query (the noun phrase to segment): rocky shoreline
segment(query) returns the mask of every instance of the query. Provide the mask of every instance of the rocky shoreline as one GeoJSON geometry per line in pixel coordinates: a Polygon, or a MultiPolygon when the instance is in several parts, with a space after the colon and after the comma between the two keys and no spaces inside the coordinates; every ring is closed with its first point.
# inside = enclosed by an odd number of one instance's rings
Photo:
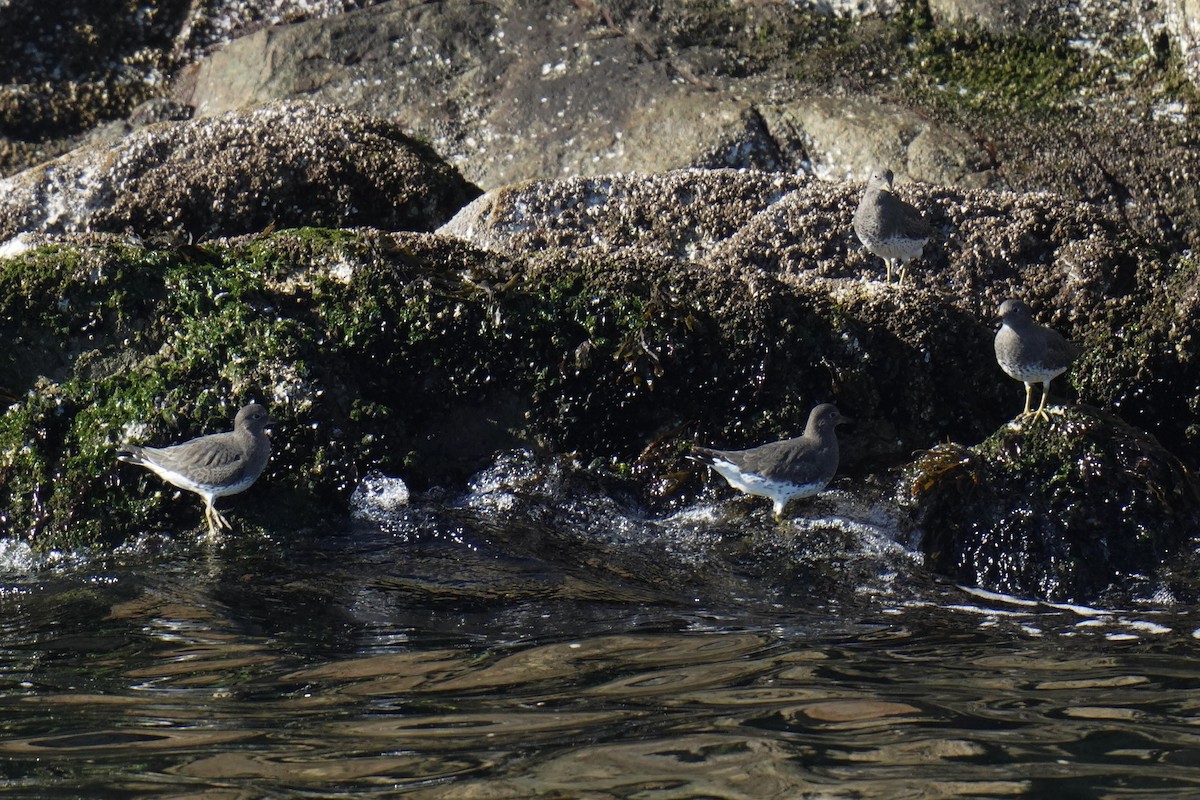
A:
{"type": "MultiPolygon", "coordinates": [[[[131,127],[0,181],[0,329],[12,344],[0,372],[0,535],[27,538],[46,548],[113,544],[142,529],[195,522],[195,512],[112,460],[121,440],[168,441],[223,428],[244,399],[262,399],[280,421],[276,451],[255,493],[288,515],[247,513],[252,526],[306,525],[341,508],[367,473],[401,475],[416,488],[459,485],[506,448],[530,448],[605,464],[652,513],[666,513],[700,491],[682,456],[696,442],[741,447],[796,433],[814,403],[832,401],[859,422],[843,440],[842,477],[879,493],[937,573],[987,588],[1071,601],[1110,597],[1117,587],[1160,587],[1164,597],[1195,598],[1200,454],[1200,279],[1189,247],[1200,217],[1185,181],[1192,154],[1129,160],[1117,178],[1099,149],[1056,143],[1068,166],[1053,173],[1029,116],[1006,122],[1003,158],[958,125],[979,115],[915,102],[918,69],[883,100],[873,78],[854,99],[794,79],[754,100],[751,88],[818,51],[851,60],[879,50],[877,69],[953,35],[977,45],[1020,37],[916,15],[776,17],[761,8],[700,46],[698,17],[670,6],[651,33],[639,33],[637,9],[587,12],[518,41],[515,27],[537,11],[385,2],[365,10],[262,30],[220,48],[177,79],[197,117],[131,127]],[[1054,394],[1068,407],[1048,424],[1011,427],[1024,391],[1000,371],[990,351],[995,307],[1016,295],[1085,350],[1054,394]],[[861,248],[849,226],[869,160],[902,159],[900,194],[923,211],[935,232],[904,290],[882,285],[882,265],[861,248]],[[316,46],[341,55],[321,73],[258,80],[243,112],[198,99],[208,86],[234,87],[250,53],[311,53],[316,46]],[[517,75],[564,38],[577,41],[571,59],[551,61],[535,92],[593,105],[514,111],[509,135],[462,104],[513,95],[517,75]],[[868,137],[851,156],[818,145],[818,121],[839,116],[868,137]],[[470,69],[486,53],[510,59],[489,87],[470,69]],[[609,159],[576,139],[583,126],[608,135],[609,159]],[[372,95],[367,74],[389,63],[398,75],[372,95]],[[642,127],[597,112],[638,108],[642,127]],[[654,70],[666,70],[666,93],[646,94],[654,70]],[[425,116],[413,115],[415,85],[427,85],[425,116]],[[364,56],[400,42],[405,56],[364,56]],[[635,74],[619,94],[611,69],[635,74]],[[766,30],[753,53],[742,36],[766,30]],[[457,91],[459,106],[427,102],[457,91]],[[820,88],[818,105],[794,99],[820,88]]],[[[1138,116],[1123,130],[1101,126],[1085,134],[1112,147],[1188,140],[1197,124],[1138,116]]],[[[1171,67],[1137,60],[1133,73],[1087,101],[1098,116],[1123,96],[1165,85],[1171,67]]],[[[1062,97],[1050,118],[1077,122],[1078,98],[1062,97]]]]}

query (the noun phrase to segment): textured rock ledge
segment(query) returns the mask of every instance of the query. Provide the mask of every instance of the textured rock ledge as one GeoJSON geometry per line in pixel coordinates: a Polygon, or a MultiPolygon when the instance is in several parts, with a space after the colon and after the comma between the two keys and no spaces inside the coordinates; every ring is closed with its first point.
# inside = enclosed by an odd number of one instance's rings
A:
{"type": "Polygon", "coordinates": [[[392,229],[431,230],[479,192],[425,145],[405,135],[393,124],[323,106],[296,104],[228,114],[201,121],[163,122],[132,133],[117,144],[86,146],[45,164],[0,181],[0,240],[22,233],[125,232],[156,239],[170,237],[186,240],[260,231],[270,226],[324,225],[332,227],[370,225],[392,229]]]}
{"type": "MultiPolygon", "coordinates": [[[[966,446],[991,440],[1021,406],[1023,389],[1000,372],[991,354],[992,315],[1000,298],[1016,293],[1088,350],[1071,373],[1071,399],[1104,407],[1167,443],[1140,489],[1150,500],[1131,504],[1130,524],[1147,530],[1174,518],[1161,535],[1125,537],[1132,550],[1113,550],[1126,565],[1178,561],[1194,546],[1187,465],[1195,466],[1198,302],[1194,263],[1161,257],[1093,208],[1049,196],[903,186],[939,232],[905,290],[883,287],[848,227],[860,187],[756,172],[692,171],[526,183],[481,196],[435,234],[303,229],[156,248],[115,236],[73,237],[0,261],[0,333],[14,344],[1,381],[13,402],[0,418],[0,534],[29,537],[44,546],[117,541],[135,531],[196,524],[193,499],[173,500],[157,481],[113,462],[113,447],[124,438],[161,443],[225,427],[242,400],[264,399],[280,419],[277,450],[252,503],[236,504],[250,526],[285,529],[337,511],[367,472],[403,475],[417,490],[435,484],[454,488],[508,447],[527,446],[608,464],[650,510],[665,510],[702,490],[681,456],[692,441],[741,446],[793,434],[816,402],[834,400],[860,423],[845,440],[842,479],[863,486],[946,438],[966,446]]],[[[1079,567],[1037,566],[1038,552],[1015,553],[1020,569],[994,571],[962,554],[992,550],[981,529],[956,530],[953,546],[931,536],[940,506],[964,518],[1028,501],[1029,485],[1010,475],[979,503],[896,506],[927,539],[927,556],[945,573],[997,587],[1083,600],[1107,591],[1115,561],[1075,559],[1079,567]]],[[[1085,464],[1090,442],[1143,441],[1109,416],[1098,416],[1038,439],[1043,464],[1085,464]]],[[[1084,501],[1120,491],[1129,462],[1122,449],[1093,474],[1065,469],[1061,490],[1084,501]]],[[[1010,439],[978,455],[1004,462],[1010,439]]]]}

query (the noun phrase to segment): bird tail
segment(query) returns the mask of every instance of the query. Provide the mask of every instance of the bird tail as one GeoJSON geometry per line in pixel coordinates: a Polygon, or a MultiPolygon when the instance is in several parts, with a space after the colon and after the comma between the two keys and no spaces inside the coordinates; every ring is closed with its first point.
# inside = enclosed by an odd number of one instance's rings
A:
{"type": "Polygon", "coordinates": [[[691,451],[688,453],[687,457],[696,461],[707,464],[712,464],[720,455],[718,451],[709,448],[701,447],[693,447],[691,451]]]}
{"type": "Polygon", "coordinates": [[[142,447],[135,445],[124,444],[120,446],[117,451],[117,459],[123,461],[135,464],[140,464],[145,463],[142,454],[142,447]]]}

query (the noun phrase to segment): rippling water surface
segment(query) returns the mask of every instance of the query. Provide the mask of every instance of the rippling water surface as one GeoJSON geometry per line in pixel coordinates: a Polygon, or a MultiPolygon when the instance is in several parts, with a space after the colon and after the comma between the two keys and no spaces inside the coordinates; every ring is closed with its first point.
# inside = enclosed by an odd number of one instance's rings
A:
{"type": "Polygon", "coordinates": [[[1200,797],[1200,621],[1192,608],[1093,609],[1041,604],[944,585],[920,577],[919,559],[888,538],[886,521],[836,491],[814,510],[824,515],[779,528],[758,512],[729,522],[715,506],[692,507],[664,521],[640,517],[603,492],[565,486],[562,471],[502,461],[461,496],[406,497],[401,484],[379,479],[359,494],[356,517],[338,530],[231,536],[217,545],[197,542],[193,533],[151,534],[114,554],[35,557],[19,544],[0,543],[0,788],[4,797],[276,798],[281,797],[549,798],[693,798],[1200,797]],[[830,565],[848,584],[830,586],[830,565]]]}

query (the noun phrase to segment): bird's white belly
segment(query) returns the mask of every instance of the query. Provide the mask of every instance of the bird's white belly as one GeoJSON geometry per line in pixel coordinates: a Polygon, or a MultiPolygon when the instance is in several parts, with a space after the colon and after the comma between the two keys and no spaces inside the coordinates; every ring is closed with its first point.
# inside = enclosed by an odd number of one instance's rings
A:
{"type": "Polygon", "coordinates": [[[730,462],[716,459],[711,465],[733,487],[746,493],[771,499],[778,506],[782,506],[792,499],[814,495],[821,491],[826,486],[825,482],[799,484],[774,480],[752,473],[746,473],[730,462]]]}
{"type": "Polygon", "coordinates": [[[1004,372],[1014,379],[1028,383],[1045,383],[1064,373],[1067,368],[1048,369],[1027,362],[1019,361],[997,360],[1004,372]]]}
{"type": "Polygon", "coordinates": [[[195,493],[203,497],[210,497],[214,498],[239,493],[245,490],[254,483],[254,478],[245,478],[237,483],[226,486],[215,487],[210,485],[199,483],[179,473],[165,469],[152,462],[147,461],[143,464],[167,482],[181,489],[195,493]]]}
{"type": "Polygon", "coordinates": [[[896,237],[886,239],[878,239],[872,242],[871,247],[872,251],[878,256],[885,259],[899,259],[905,261],[917,258],[921,255],[926,239],[911,239],[896,237]]]}

